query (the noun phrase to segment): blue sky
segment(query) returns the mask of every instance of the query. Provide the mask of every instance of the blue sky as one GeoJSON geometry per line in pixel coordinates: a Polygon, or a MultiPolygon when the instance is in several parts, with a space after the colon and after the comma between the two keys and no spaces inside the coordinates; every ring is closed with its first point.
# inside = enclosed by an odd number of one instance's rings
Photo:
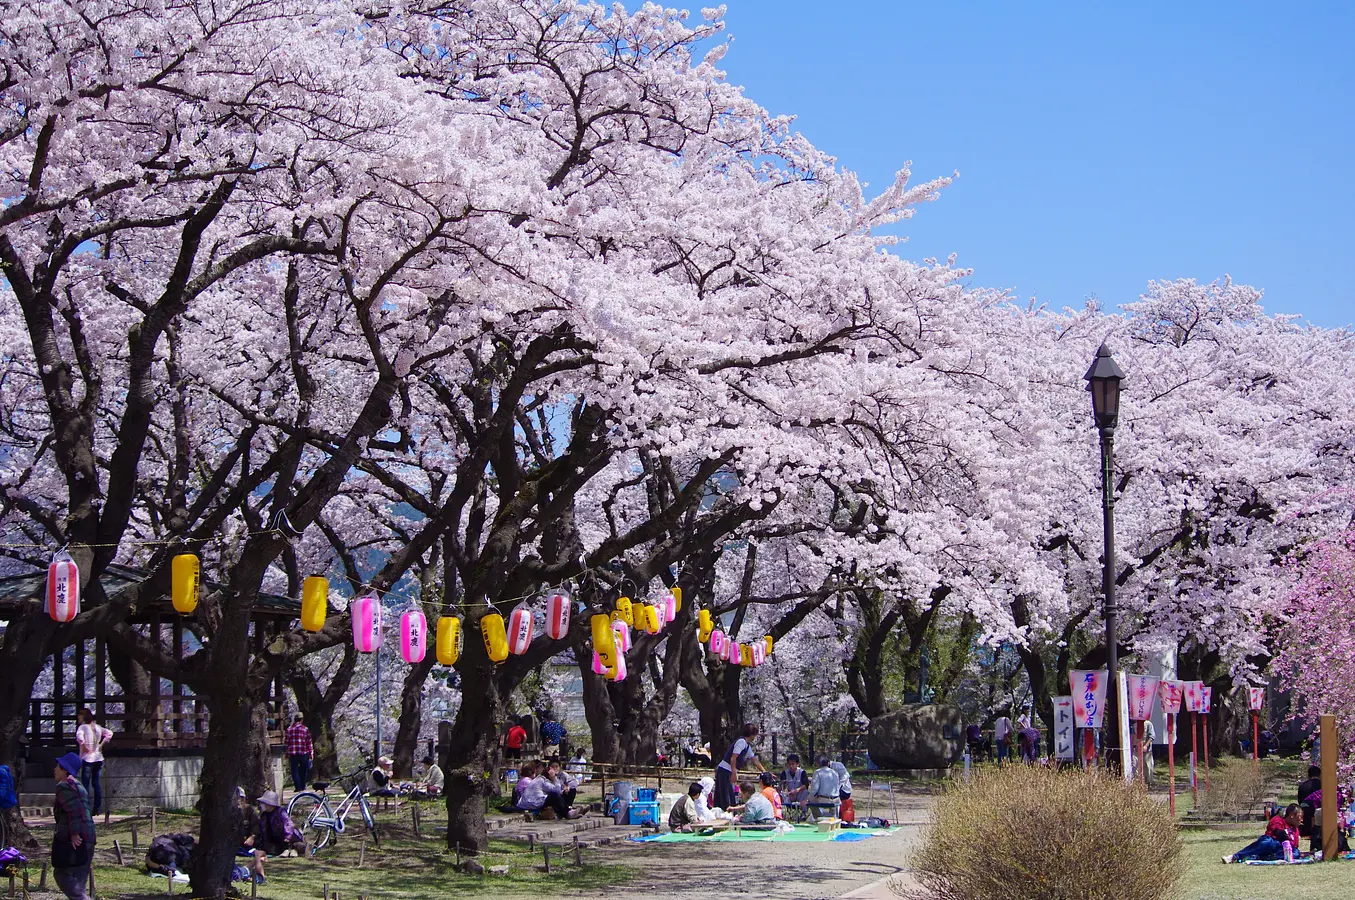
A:
{"type": "Polygon", "coordinates": [[[735,39],[721,66],[772,113],[797,115],[797,128],[876,188],[911,159],[915,181],[960,171],[960,178],[904,227],[910,239],[898,251],[913,259],[957,253],[959,264],[974,268],[973,284],[997,287],[1055,306],[1080,306],[1089,294],[1112,306],[1135,299],[1151,278],[1194,277],[1207,282],[1225,274],[1263,289],[1267,311],[1299,314],[1321,326],[1355,323],[1355,295],[1349,272],[1355,250],[1355,3],[924,4],[849,0],[826,4],[789,0],[728,0],[727,31],[735,39]]]}

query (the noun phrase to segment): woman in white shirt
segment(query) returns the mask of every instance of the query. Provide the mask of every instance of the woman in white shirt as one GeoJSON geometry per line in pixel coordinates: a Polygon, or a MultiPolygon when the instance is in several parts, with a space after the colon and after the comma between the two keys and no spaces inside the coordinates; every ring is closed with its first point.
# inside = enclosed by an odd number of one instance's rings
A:
{"type": "Polygon", "coordinates": [[[92,710],[82,707],[77,714],[78,725],[76,735],[81,765],[80,779],[92,801],[91,811],[94,815],[100,811],[102,802],[101,771],[104,760],[102,748],[113,736],[113,732],[97,723],[92,710]]]}

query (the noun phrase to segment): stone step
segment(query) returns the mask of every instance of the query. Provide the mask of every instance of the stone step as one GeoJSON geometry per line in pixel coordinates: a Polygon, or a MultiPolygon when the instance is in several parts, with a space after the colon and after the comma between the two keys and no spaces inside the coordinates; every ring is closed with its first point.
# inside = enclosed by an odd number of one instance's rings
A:
{"type": "Polygon", "coordinates": [[[23,807],[50,807],[54,805],[55,796],[54,792],[25,792],[18,795],[19,805],[23,807]]]}

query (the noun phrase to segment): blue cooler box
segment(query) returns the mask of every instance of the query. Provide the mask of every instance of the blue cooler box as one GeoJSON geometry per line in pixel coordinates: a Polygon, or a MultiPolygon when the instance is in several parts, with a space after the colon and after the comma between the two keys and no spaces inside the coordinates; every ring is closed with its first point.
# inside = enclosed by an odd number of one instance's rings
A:
{"type": "Polygon", "coordinates": [[[633,800],[628,806],[628,825],[653,825],[657,826],[659,814],[659,803],[655,801],[642,802],[633,800]]]}

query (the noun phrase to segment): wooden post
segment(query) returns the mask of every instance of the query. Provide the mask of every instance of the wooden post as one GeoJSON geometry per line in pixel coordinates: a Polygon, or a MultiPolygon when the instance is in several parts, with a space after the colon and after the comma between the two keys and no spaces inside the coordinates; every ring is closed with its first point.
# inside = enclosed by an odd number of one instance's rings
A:
{"type": "MultiPolygon", "coordinates": [[[[174,870],[170,870],[166,882],[166,892],[167,896],[173,896],[173,875],[175,874],[174,870]]],[[[254,880],[251,874],[251,882],[254,880]]]]}
{"type": "Polygon", "coordinates": [[[1191,718],[1192,731],[1191,736],[1191,784],[1194,808],[1198,808],[1198,779],[1196,771],[1198,756],[1198,720],[1199,716],[1197,712],[1191,711],[1191,718]]]}
{"type": "Polygon", "coordinates": [[[88,891],[90,898],[95,898],[97,894],[95,882],[95,878],[93,866],[91,865],[89,873],[88,886],[88,891]]]}
{"type": "Polygon", "coordinates": [[[22,882],[24,897],[28,899],[29,893],[29,875],[27,867],[25,867],[22,872],[22,882]]]}
{"type": "Polygon", "coordinates": [[[535,835],[529,832],[528,837],[529,847],[529,851],[534,853],[535,847],[535,835]]]}
{"type": "Polygon", "coordinates": [[[364,839],[360,846],[360,850],[357,868],[361,869],[364,866],[366,842],[364,839]]]}
{"type": "Polygon", "coordinates": [[[1202,721],[1204,772],[1206,792],[1210,791],[1209,768],[1209,747],[1208,724],[1208,716],[1207,713],[1202,721]]]}
{"type": "Polygon", "coordinates": [[[250,880],[251,890],[250,898],[257,898],[257,893],[258,883],[257,879],[251,874],[250,880]]]}
{"type": "Polygon", "coordinates": [[[414,834],[416,838],[421,837],[420,829],[421,821],[420,809],[422,804],[416,801],[412,807],[412,814],[414,834]]]}
{"type": "Polygon", "coordinates": [[[329,889],[327,883],[323,883],[323,900],[329,900],[329,889]]]}
{"type": "Polygon", "coordinates": [[[47,881],[48,863],[44,861],[41,866],[41,870],[38,890],[41,892],[46,890],[47,886],[47,881]]]}
{"type": "Polygon", "coordinates": [[[581,846],[576,835],[573,842],[574,846],[574,861],[576,866],[582,867],[581,846]]]}
{"type": "Polygon", "coordinates": [[[1255,768],[1259,771],[1259,712],[1252,711],[1253,725],[1253,755],[1255,768]]]}
{"type": "Polygon", "coordinates": [[[545,874],[550,874],[549,845],[543,843],[544,866],[545,874]]]}
{"type": "MultiPolygon", "coordinates": [[[[106,685],[106,643],[101,637],[95,640],[95,659],[96,671],[95,675],[96,707],[96,712],[99,722],[107,727],[106,716],[106,698],[107,694],[106,685]]],[[[124,717],[122,731],[126,731],[126,721],[124,717]]],[[[124,707],[124,716],[126,712],[124,707]]]]}
{"type": "Polygon", "coordinates": [[[131,822],[131,846],[134,851],[138,848],[138,830],[136,822],[131,822]]]}
{"type": "Polygon", "coordinates": [[[151,824],[152,840],[158,834],[157,822],[157,807],[153,806],[151,808],[151,824]]]}
{"type": "Polygon", "coordinates": [[[459,840],[455,844],[455,853],[456,865],[459,869],[461,862],[461,850],[459,840]]]}
{"type": "Polygon", "coordinates": [[[1133,731],[1134,731],[1135,751],[1134,755],[1138,762],[1141,777],[1145,786],[1147,785],[1146,758],[1143,749],[1143,722],[1140,720],[1134,722],[1133,731]]]}
{"type": "Polygon", "coordinates": [[[16,895],[16,876],[11,868],[9,878],[9,898],[13,899],[16,895]]]}
{"type": "Polygon", "coordinates": [[[1339,750],[1335,716],[1328,714],[1319,716],[1321,762],[1321,787],[1323,799],[1323,810],[1321,840],[1324,861],[1335,861],[1338,857],[1339,843],[1340,807],[1335,801],[1328,804],[1328,799],[1338,797],[1337,759],[1339,750]]]}
{"type": "Polygon", "coordinates": [[[125,865],[122,851],[119,840],[115,839],[113,845],[118,864],[120,867],[125,865]]]}

